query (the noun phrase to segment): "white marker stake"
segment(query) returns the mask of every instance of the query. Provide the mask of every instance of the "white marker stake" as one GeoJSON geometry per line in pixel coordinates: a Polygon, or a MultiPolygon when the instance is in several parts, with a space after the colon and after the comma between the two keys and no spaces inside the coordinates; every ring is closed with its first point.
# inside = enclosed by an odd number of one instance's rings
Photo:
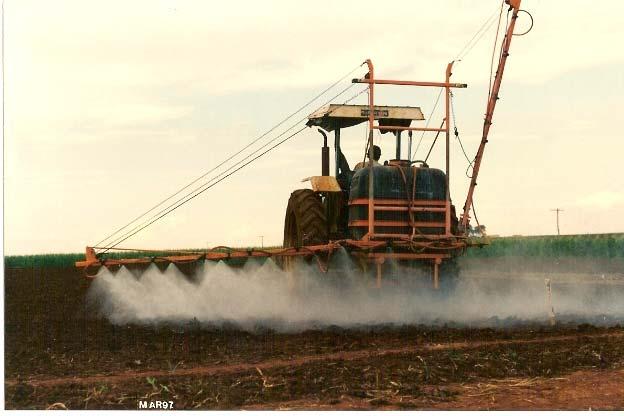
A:
{"type": "Polygon", "coordinates": [[[545,282],[547,290],[547,307],[549,311],[550,325],[553,326],[556,324],[554,308],[552,304],[552,298],[551,281],[548,277],[547,279],[546,277],[545,282]]]}

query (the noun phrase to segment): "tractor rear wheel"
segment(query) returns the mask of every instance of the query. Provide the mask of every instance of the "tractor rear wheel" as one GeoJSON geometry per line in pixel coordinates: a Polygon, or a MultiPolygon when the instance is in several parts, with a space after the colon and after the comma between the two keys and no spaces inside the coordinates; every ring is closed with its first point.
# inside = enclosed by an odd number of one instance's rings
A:
{"type": "Polygon", "coordinates": [[[302,189],[293,191],[289,199],[285,217],[284,234],[284,247],[299,247],[307,245],[315,245],[326,244],[328,240],[327,220],[325,210],[319,195],[310,189],[302,189]]]}
{"type": "MultiPolygon", "coordinates": [[[[284,240],[283,244],[284,248],[299,247],[306,245],[315,245],[328,243],[328,230],[325,209],[322,203],[320,196],[310,189],[302,189],[292,192],[288,202],[285,218],[284,233],[284,240]]],[[[290,272],[293,271],[295,257],[282,257],[279,262],[283,270],[290,272]]],[[[297,286],[294,276],[290,274],[290,280],[289,285],[293,291],[297,286]]]]}

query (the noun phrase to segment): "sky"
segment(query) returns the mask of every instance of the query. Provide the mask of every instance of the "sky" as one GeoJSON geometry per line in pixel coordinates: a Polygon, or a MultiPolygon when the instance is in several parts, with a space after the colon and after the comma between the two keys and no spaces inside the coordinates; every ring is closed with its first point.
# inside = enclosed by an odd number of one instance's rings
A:
{"type": "MultiPolygon", "coordinates": [[[[478,0],[358,2],[316,1],[313,5],[289,1],[252,2],[150,1],[9,1],[4,2],[4,248],[6,255],[83,251],[194,179],[207,172],[355,68],[348,78],[361,77],[367,71],[358,65],[368,58],[374,61],[377,77],[442,82],[447,62],[453,60],[487,19],[499,10],[500,1],[478,0]]],[[[514,37],[489,142],[485,152],[475,196],[478,217],[492,235],[537,235],[557,233],[553,208],[561,208],[562,234],[624,232],[624,193],[622,124],[624,79],[624,29],[621,24],[624,4],[618,1],[601,2],[524,0],[521,5],[533,15],[536,24],[527,36],[514,37]]],[[[320,174],[320,134],[308,129],[123,243],[126,248],[170,248],[259,245],[281,245],[286,204],[291,191],[310,186],[301,179],[320,174]]],[[[454,94],[455,117],[462,141],[470,157],[475,154],[481,134],[496,24],[492,25],[455,67],[452,79],[469,85],[454,94]]],[[[419,105],[429,120],[438,90],[380,86],[375,92],[378,105],[419,105]]],[[[451,143],[451,197],[461,208],[467,192],[466,161],[456,141],[451,143]]],[[[363,153],[365,126],[357,126],[342,132],[343,149],[352,166],[363,153]]],[[[308,114],[349,85],[347,79],[256,144],[263,144],[308,114]]],[[[378,138],[384,161],[394,155],[394,139],[388,134],[378,138]]],[[[362,89],[357,84],[333,101],[343,103],[362,89]]],[[[434,148],[431,166],[443,166],[442,147],[434,148]]],[[[417,156],[423,156],[434,136],[425,134],[417,156]]],[[[517,30],[527,29],[529,18],[521,14],[517,30]]],[[[439,110],[431,116],[432,126],[441,122],[439,110]]],[[[365,103],[364,93],[350,103],[365,103]]]]}

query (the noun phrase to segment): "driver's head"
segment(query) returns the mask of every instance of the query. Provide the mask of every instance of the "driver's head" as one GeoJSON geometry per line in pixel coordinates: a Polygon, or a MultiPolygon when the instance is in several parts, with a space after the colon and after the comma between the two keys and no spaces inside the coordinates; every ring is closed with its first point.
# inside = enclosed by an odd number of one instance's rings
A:
{"type": "Polygon", "coordinates": [[[375,145],[373,147],[373,159],[378,162],[381,156],[381,150],[379,146],[375,145]]]}

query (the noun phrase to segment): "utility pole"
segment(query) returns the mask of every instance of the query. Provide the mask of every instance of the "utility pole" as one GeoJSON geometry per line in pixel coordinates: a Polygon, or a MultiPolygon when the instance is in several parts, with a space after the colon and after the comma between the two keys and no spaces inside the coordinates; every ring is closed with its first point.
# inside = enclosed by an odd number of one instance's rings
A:
{"type": "Polygon", "coordinates": [[[557,208],[555,209],[551,209],[551,211],[556,212],[556,217],[557,231],[557,235],[560,235],[559,218],[559,213],[564,211],[563,209],[557,208]]]}
{"type": "Polygon", "coordinates": [[[264,236],[262,235],[258,237],[262,238],[261,239],[261,248],[264,248],[263,241],[264,236]]]}

